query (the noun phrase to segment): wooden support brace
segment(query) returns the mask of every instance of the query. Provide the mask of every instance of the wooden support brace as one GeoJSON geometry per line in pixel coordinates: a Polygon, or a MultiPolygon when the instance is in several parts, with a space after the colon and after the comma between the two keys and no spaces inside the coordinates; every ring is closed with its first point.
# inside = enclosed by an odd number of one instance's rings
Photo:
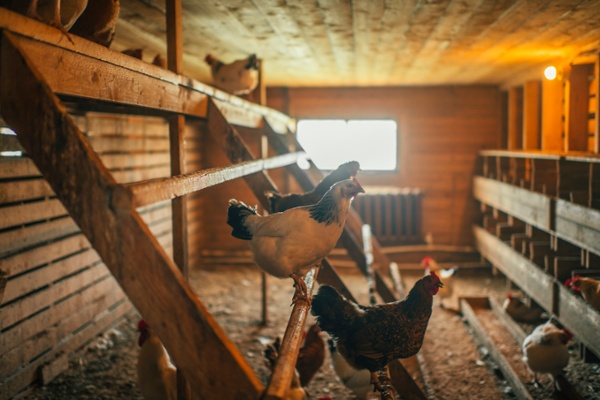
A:
{"type": "Polygon", "coordinates": [[[43,76],[32,66],[17,44],[13,34],[3,31],[0,66],[1,115],[18,134],[19,140],[60,199],[119,283],[131,301],[158,334],[170,355],[192,385],[194,391],[204,398],[227,398],[258,397],[264,387],[243,357],[185,281],[179,269],[167,255],[135,210],[115,210],[111,208],[111,196],[116,183],[88,142],[44,80],[43,76]],[[215,369],[226,373],[214,374],[215,369]]]}

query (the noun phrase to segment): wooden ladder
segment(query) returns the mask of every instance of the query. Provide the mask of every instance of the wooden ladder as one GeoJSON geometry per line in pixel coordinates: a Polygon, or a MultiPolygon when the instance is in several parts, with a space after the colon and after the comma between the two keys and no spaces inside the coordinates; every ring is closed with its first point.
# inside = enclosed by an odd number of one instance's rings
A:
{"type": "MultiPolygon", "coordinates": [[[[285,398],[292,376],[309,307],[305,301],[298,301],[294,307],[282,342],[281,354],[266,389],[236,347],[192,290],[174,261],[167,255],[136,211],[138,207],[182,196],[226,181],[243,177],[266,208],[264,190],[277,190],[265,171],[274,168],[287,167],[305,191],[313,188],[315,181],[296,166],[296,161],[305,155],[302,151],[290,151],[283,139],[290,140],[286,117],[264,107],[258,107],[173,73],[156,68],[76,37],[71,44],[52,28],[0,8],[0,24],[3,28],[0,67],[0,109],[4,119],[17,133],[20,142],[137,309],[155,330],[195,393],[204,398],[285,398]],[[95,105],[115,110],[124,107],[169,117],[183,116],[207,121],[207,131],[226,153],[233,165],[126,185],[117,183],[66,111],[57,94],[85,102],[92,98],[95,105]],[[279,156],[256,160],[231,122],[241,112],[262,120],[264,134],[279,156]],[[153,90],[149,96],[139,86],[153,90]],[[68,80],[56,70],[69,73],[68,80]],[[214,374],[215,369],[226,373],[214,374]]],[[[361,221],[352,211],[341,240],[363,273],[367,270],[360,239],[361,221]]],[[[401,364],[391,367],[393,381],[403,398],[425,399],[423,393],[401,364]]],[[[320,272],[315,268],[305,276],[310,291],[315,279],[336,286],[349,297],[354,298],[326,259],[320,272]]],[[[376,288],[385,302],[398,299],[380,275],[390,263],[374,241],[374,257],[383,267],[375,273],[376,288]]],[[[319,172],[312,166],[310,173],[319,178],[319,172]]]]}

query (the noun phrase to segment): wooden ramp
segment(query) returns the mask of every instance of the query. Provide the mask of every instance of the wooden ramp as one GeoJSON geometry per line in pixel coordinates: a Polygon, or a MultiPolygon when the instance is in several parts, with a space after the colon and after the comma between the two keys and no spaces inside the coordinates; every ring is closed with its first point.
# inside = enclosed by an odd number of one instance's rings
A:
{"type": "MultiPolygon", "coordinates": [[[[155,330],[194,392],[204,399],[243,398],[285,399],[300,346],[304,324],[309,308],[307,302],[299,301],[294,307],[282,342],[281,355],[266,389],[239,351],[191,289],[186,280],[185,195],[234,179],[243,177],[265,207],[264,191],[277,189],[267,174],[268,169],[287,167],[304,190],[310,190],[322,175],[312,166],[308,174],[298,168],[295,162],[304,155],[296,142],[294,152],[284,142],[290,140],[291,122],[287,116],[270,109],[252,104],[181,76],[75,37],[72,44],[53,28],[0,8],[0,25],[3,29],[0,65],[0,110],[4,119],[17,133],[19,141],[112,273],[133,304],[155,330]],[[163,116],[171,122],[172,177],[128,184],[118,184],[71,118],[62,103],[65,98],[85,107],[118,113],[138,113],[163,116]],[[230,159],[232,165],[183,174],[178,156],[183,146],[181,128],[186,119],[205,121],[208,132],[230,159]],[[167,255],[136,211],[138,207],[169,199],[173,202],[174,260],[167,255]],[[261,127],[270,144],[279,155],[269,158],[255,158],[233,125],[261,127]]],[[[361,221],[353,211],[348,219],[342,240],[350,255],[365,274],[368,270],[361,244],[361,221]]],[[[424,394],[399,361],[391,369],[393,382],[403,399],[425,399],[424,394]]],[[[375,274],[376,288],[384,301],[394,301],[399,297],[384,281],[389,262],[374,240],[373,250],[377,267],[375,274]]],[[[304,277],[311,291],[315,279],[335,286],[352,299],[351,294],[326,259],[320,271],[313,269],[304,277]]]]}

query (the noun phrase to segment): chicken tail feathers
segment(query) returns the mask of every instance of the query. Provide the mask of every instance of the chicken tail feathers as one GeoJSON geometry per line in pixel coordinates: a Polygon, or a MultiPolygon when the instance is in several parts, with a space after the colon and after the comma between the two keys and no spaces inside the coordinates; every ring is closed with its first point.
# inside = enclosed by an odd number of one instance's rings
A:
{"type": "Polygon", "coordinates": [[[227,218],[227,222],[233,229],[231,235],[239,239],[246,240],[252,240],[252,234],[244,224],[245,219],[250,215],[257,215],[256,208],[249,207],[244,203],[235,199],[230,199],[227,218]]]}
{"type": "Polygon", "coordinates": [[[326,285],[322,285],[319,289],[317,295],[313,296],[311,312],[316,318],[318,324],[321,329],[327,332],[334,337],[339,337],[351,327],[359,316],[363,312],[354,304],[345,298],[333,287],[326,285]]]}

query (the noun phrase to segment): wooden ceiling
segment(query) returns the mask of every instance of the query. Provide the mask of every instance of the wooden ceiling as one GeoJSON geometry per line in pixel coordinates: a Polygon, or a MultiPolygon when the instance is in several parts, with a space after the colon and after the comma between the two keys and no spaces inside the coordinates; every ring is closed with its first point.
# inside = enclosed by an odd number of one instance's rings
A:
{"type": "MultiPolygon", "coordinates": [[[[600,47],[600,0],[533,1],[528,0],[226,0],[183,0],[183,18],[185,75],[210,84],[209,70],[203,60],[207,52],[227,62],[255,53],[264,61],[264,75],[268,86],[363,86],[465,84],[491,84],[508,85],[542,77],[543,70],[548,64],[563,65],[597,60],[600,47]]],[[[165,36],[165,0],[121,0],[121,13],[113,49],[145,48],[144,60],[151,61],[157,51],[166,55],[165,36]]]]}

